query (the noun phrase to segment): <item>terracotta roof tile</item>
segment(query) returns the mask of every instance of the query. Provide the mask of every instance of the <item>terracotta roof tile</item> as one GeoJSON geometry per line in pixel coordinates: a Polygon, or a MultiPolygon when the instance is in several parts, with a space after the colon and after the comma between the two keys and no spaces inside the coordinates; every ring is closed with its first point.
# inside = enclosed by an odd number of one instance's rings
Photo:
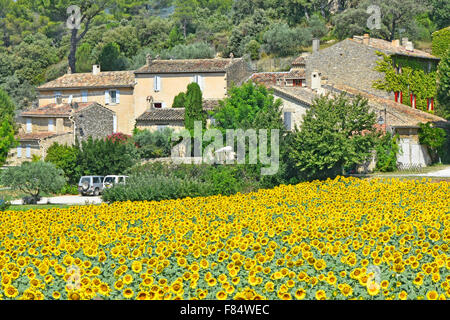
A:
{"type": "Polygon", "coordinates": [[[184,112],[185,114],[184,108],[163,108],[159,109],[152,109],[145,112],[140,116],[137,119],[137,121],[184,121],[184,112]]]}
{"type": "Polygon", "coordinates": [[[226,72],[231,65],[242,60],[242,58],[229,59],[219,58],[212,59],[191,59],[169,60],[152,60],[150,65],[145,65],[134,72],[137,73],[181,73],[204,72],[226,72]]]}
{"type": "Polygon", "coordinates": [[[254,73],[250,78],[253,82],[264,85],[264,86],[269,87],[270,87],[277,84],[277,80],[279,79],[283,79],[285,77],[289,75],[289,72],[262,72],[260,73],[254,73]]]}
{"type": "Polygon", "coordinates": [[[68,117],[73,112],[78,112],[92,105],[97,104],[96,102],[88,102],[86,103],[78,103],[70,105],[71,104],[65,103],[59,104],[53,103],[33,109],[22,112],[20,116],[61,116],[68,117]]]}
{"type": "MultiPolygon", "coordinates": [[[[436,60],[440,60],[439,58],[421,50],[415,49],[411,51],[406,50],[405,46],[393,46],[391,42],[381,39],[374,38],[370,38],[369,46],[382,51],[389,54],[402,55],[414,57],[432,59],[436,60]]],[[[349,40],[362,44],[362,37],[357,36],[349,40]]]]}
{"type": "Polygon", "coordinates": [[[298,57],[292,62],[292,66],[302,66],[306,64],[306,60],[304,56],[300,56],[298,57]]]}
{"type": "Polygon", "coordinates": [[[47,138],[58,135],[57,133],[53,132],[40,132],[38,133],[22,133],[18,135],[19,140],[23,141],[38,140],[46,139],[47,138]]]}
{"type": "Polygon", "coordinates": [[[134,72],[132,71],[114,71],[110,72],[100,72],[99,74],[95,75],[91,73],[84,73],[66,74],[61,77],[37,87],[40,90],[66,88],[82,88],[87,87],[91,88],[120,87],[133,87],[135,83],[134,72]]]}
{"type": "Polygon", "coordinates": [[[416,127],[420,123],[425,123],[432,122],[441,124],[445,126],[450,125],[450,122],[440,117],[421,110],[412,108],[403,104],[368,93],[346,85],[335,84],[332,86],[325,85],[324,88],[340,91],[344,91],[353,96],[360,95],[364,98],[368,99],[370,105],[374,111],[378,113],[382,111],[386,108],[387,116],[387,125],[395,127],[416,127]]]}
{"type": "Polygon", "coordinates": [[[275,94],[285,96],[292,99],[304,104],[309,105],[311,105],[316,95],[312,90],[308,88],[296,87],[288,87],[272,86],[271,89],[273,89],[275,94]]]}
{"type": "Polygon", "coordinates": [[[291,71],[283,78],[288,79],[305,79],[305,70],[303,69],[291,69],[291,71]]]}

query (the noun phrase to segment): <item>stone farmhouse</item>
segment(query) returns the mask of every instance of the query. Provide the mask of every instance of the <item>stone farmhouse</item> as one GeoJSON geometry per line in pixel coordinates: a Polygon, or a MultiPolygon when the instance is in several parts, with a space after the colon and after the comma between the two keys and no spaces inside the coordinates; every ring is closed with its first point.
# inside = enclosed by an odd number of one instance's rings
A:
{"type": "Polygon", "coordinates": [[[375,52],[384,52],[393,58],[397,72],[401,72],[402,62],[405,58],[416,60],[428,72],[435,69],[440,59],[425,52],[418,50],[406,39],[389,42],[364,35],[345,40],[319,51],[319,40],[313,40],[313,54],[303,54],[293,61],[291,69],[285,72],[273,72],[253,73],[249,65],[243,58],[180,60],[163,60],[147,56],[145,65],[134,71],[101,72],[100,66],[94,66],[91,73],[68,74],[38,87],[39,107],[21,113],[18,119],[21,128],[19,134],[20,146],[10,152],[8,165],[15,165],[36,155],[45,157],[47,148],[54,142],[71,144],[76,138],[82,140],[89,136],[102,137],[115,132],[132,133],[134,128],[156,130],[167,127],[179,129],[184,127],[184,108],[171,108],[175,96],[185,91],[188,84],[194,82],[199,84],[203,94],[203,109],[212,111],[225,96],[233,83],[239,85],[248,79],[272,89],[274,97],[282,99],[282,118],[287,129],[292,130],[300,125],[303,117],[315,98],[324,94],[346,93],[350,98],[359,95],[369,100],[370,109],[377,114],[379,129],[399,134],[401,151],[397,162],[406,167],[427,165],[431,161],[426,148],[418,144],[418,124],[430,122],[437,126],[448,127],[449,121],[434,115],[402,104],[399,94],[382,92],[371,87],[373,82],[384,76],[373,69],[380,58],[375,52]]]}
{"type": "MultiPolygon", "coordinates": [[[[450,127],[449,122],[438,116],[402,104],[398,95],[377,90],[372,88],[372,83],[384,75],[373,70],[379,57],[375,51],[383,52],[394,57],[399,56],[417,59],[430,70],[436,67],[440,59],[427,53],[413,48],[411,43],[404,38],[405,47],[399,46],[399,40],[395,40],[391,43],[380,39],[371,39],[366,34],[363,38],[356,36],[352,39],[347,39],[323,50],[319,50],[318,39],[313,44],[313,53],[307,56],[302,56],[296,59],[289,72],[257,73],[251,76],[252,80],[272,89],[274,97],[283,100],[282,115],[285,126],[290,130],[300,126],[304,115],[315,99],[321,95],[346,93],[350,98],[360,95],[368,100],[370,108],[377,116],[379,129],[399,135],[401,151],[397,160],[401,167],[420,167],[428,165],[431,160],[426,147],[420,145],[418,137],[419,124],[430,122],[439,127],[450,127]],[[293,74],[298,75],[297,80],[287,81],[293,74]]],[[[365,165],[364,170],[373,170],[374,162],[365,165]]],[[[401,71],[401,65],[396,64],[396,68],[401,71]]]]}
{"type": "Polygon", "coordinates": [[[18,138],[20,143],[16,149],[10,151],[6,165],[16,165],[28,160],[34,155],[44,158],[48,147],[54,142],[71,145],[76,139],[82,140],[89,136],[96,138],[103,137],[116,132],[131,134],[135,127],[153,130],[165,127],[184,128],[184,109],[172,109],[173,98],[181,92],[185,92],[188,84],[192,82],[198,83],[203,93],[205,109],[212,109],[217,105],[218,101],[225,98],[228,90],[233,83],[239,85],[251,75],[251,69],[243,58],[213,59],[169,60],[153,59],[147,55],[146,65],[135,71],[102,72],[99,65],[94,65],[91,73],[69,73],[38,87],[38,107],[21,113],[16,120],[20,127],[18,138]]]}

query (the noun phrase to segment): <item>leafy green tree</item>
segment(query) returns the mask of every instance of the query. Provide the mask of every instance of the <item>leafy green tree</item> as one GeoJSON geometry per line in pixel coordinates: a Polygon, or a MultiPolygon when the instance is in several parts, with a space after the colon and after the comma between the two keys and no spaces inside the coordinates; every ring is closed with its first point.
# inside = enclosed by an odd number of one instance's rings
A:
{"type": "Polygon", "coordinates": [[[115,42],[119,47],[121,52],[124,56],[128,58],[132,57],[136,54],[140,47],[140,42],[138,38],[138,32],[136,28],[132,25],[128,25],[122,26],[122,25],[115,28],[108,30],[104,35],[102,40],[104,43],[108,43],[115,42]]]}
{"type": "Polygon", "coordinates": [[[179,44],[184,44],[185,40],[183,37],[183,35],[180,30],[177,24],[171,30],[169,34],[168,41],[168,47],[171,48],[179,44]]]}
{"type": "Polygon", "coordinates": [[[374,126],[376,119],[375,113],[370,112],[367,100],[357,97],[351,101],[343,94],[337,97],[323,96],[316,99],[304,117],[300,129],[294,133],[288,150],[290,162],[291,172],[301,180],[325,179],[343,173],[344,169],[348,169],[355,165],[363,163],[369,158],[377,140],[374,126]]]}
{"type": "Polygon", "coordinates": [[[93,60],[91,55],[92,51],[92,46],[88,43],[83,43],[82,45],[78,47],[76,54],[76,68],[78,72],[90,72],[93,65],[95,61],[93,60]]]}
{"type": "Polygon", "coordinates": [[[283,129],[280,109],[283,102],[279,99],[275,100],[274,96],[270,92],[267,88],[261,85],[256,85],[249,81],[239,87],[233,86],[230,90],[227,98],[219,102],[220,106],[214,113],[214,118],[216,123],[216,127],[223,130],[228,129],[241,129],[246,130],[251,128],[256,129],[283,129]]]}
{"type": "Polygon", "coordinates": [[[48,148],[46,157],[44,161],[52,163],[58,168],[63,170],[66,178],[70,184],[75,184],[78,182],[81,175],[80,173],[80,169],[78,165],[78,158],[80,151],[79,147],[76,145],[70,146],[66,145],[62,145],[56,142],[48,148]]]}
{"type": "Polygon", "coordinates": [[[436,23],[438,29],[444,28],[450,25],[450,2],[446,0],[431,0],[431,6],[432,8],[430,14],[431,19],[436,23]]]}
{"type": "Polygon", "coordinates": [[[442,58],[438,66],[438,83],[437,96],[438,104],[436,107],[436,113],[441,116],[449,120],[450,120],[450,47],[442,58]]]}
{"type": "Polygon", "coordinates": [[[309,20],[308,22],[308,26],[314,38],[319,38],[319,39],[323,37],[328,33],[328,29],[324,20],[317,15],[313,15],[309,20]]]}
{"type": "Polygon", "coordinates": [[[175,96],[172,106],[172,108],[184,108],[185,106],[186,94],[184,92],[180,92],[177,96],[175,96]]]}
{"type": "Polygon", "coordinates": [[[65,184],[64,172],[53,164],[41,161],[37,161],[35,162],[25,162],[20,165],[22,166],[14,167],[9,167],[2,172],[0,178],[1,184],[10,187],[14,190],[19,190],[31,196],[35,202],[37,202],[41,193],[55,193],[61,190],[61,189],[65,184]]]}
{"type": "Polygon", "coordinates": [[[97,175],[120,174],[133,165],[134,165],[137,158],[137,152],[133,143],[122,143],[118,141],[114,142],[110,139],[93,139],[90,136],[87,140],[82,142],[81,146],[81,150],[77,158],[77,162],[80,168],[81,175],[97,175]]]}
{"type": "Polygon", "coordinates": [[[188,27],[194,18],[195,12],[199,5],[197,0],[175,0],[175,8],[174,17],[180,24],[182,28],[185,40],[187,36],[188,27]]]}
{"type": "Polygon", "coordinates": [[[279,24],[279,23],[271,26],[269,30],[265,33],[263,38],[264,42],[263,46],[264,50],[268,53],[274,53],[281,56],[286,56],[294,53],[296,48],[298,44],[296,40],[296,35],[295,29],[291,29],[287,24],[279,24]]]}
{"type": "Polygon", "coordinates": [[[432,127],[430,123],[423,124],[425,123],[420,123],[419,126],[418,137],[419,135],[419,143],[422,145],[427,146],[428,150],[433,162],[436,162],[438,156],[441,157],[444,155],[444,151],[442,148],[446,141],[446,133],[444,129],[436,127],[432,127]]]}
{"type": "Polygon", "coordinates": [[[258,60],[260,55],[260,50],[261,46],[258,41],[257,41],[253,39],[246,44],[245,48],[245,52],[249,54],[251,59],[254,60],[258,60]]]}
{"type": "Polygon", "coordinates": [[[13,103],[9,97],[4,91],[0,89],[0,139],[0,166],[4,164],[7,158],[10,149],[16,146],[17,142],[14,136],[16,131],[14,125],[14,121],[15,107],[13,103]]]}
{"type": "Polygon", "coordinates": [[[113,71],[122,70],[126,69],[126,61],[120,51],[120,47],[116,43],[112,42],[105,45],[99,55],[98,60],[101,66],[101,69],[105,71],[113,71]]]}
{"type": "Polygon", "coordinates": [[[185,128],[191,131],[194,129],[194,121],[202,121],[202,128],[206,128],[206,117],[202,105],[203,104],[202,99],[202,93],[200,87],[197,83],[190,83],[187,87],[185,102],[185,128]]]}
{"type": "Polygon", "coordinates": [[[397,170],[397,156],[400,149],[398,143],[398,136],[392,136],[391,132],[386,132],[379,140],[376,145],[375,149],[376,153],[376,170],[383,172],[391,172],[397,170]]]}
{"type": "Polygon", "coordinates": [[[172,130],[168,128],[152,132],[145,130],[141,130],[133,135],[133,139],[138,149],[138,152],[141,159],[146,159],[155,158],[166,157],[170,156],[171,152],[171,142],[172,130]]]}

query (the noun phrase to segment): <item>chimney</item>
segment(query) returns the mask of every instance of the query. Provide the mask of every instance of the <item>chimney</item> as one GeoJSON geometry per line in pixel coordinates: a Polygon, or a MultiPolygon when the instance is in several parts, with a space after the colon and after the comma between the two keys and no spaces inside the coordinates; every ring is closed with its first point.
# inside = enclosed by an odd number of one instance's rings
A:
{"type": "Polygon", "coordinates": [[[392,40],[392,46],[395,47],[399,47],[400,45],[400,40],[396,39],[398,40],[392,40]]]}
{"type": "Polygon", "coordinates": [[[100,72],[100,65],[93,65],[92,74],[94,75],[98,75],[100,72]]]}
{"type": "Polygon", "coordinates": [[[231,52],[229,56],[229,58],[233,60],[234,58],[234,54],[231,52]]]}
{"type": "Polygon", "coordinates": [[[313,39],[312,46],[312,52],[315,53],[319,51],[320,47],[320,39],[313,39]]]}
{"type": "Polygon", "coordinates": [[[314,90],[320,90],[321,88],[321,74],[317,71],[313,71],[311,75],[311,89],[314,90]]]}
{"type": "Polygon", "coordinates": [[[152,61],[153,60],[151,55],[149,54],[147,54],[146,57],[146,65],[149,66],[151,65],[152,61]]]}
{"type": "Polygon", "coordinates": [[[70,65],[67,69],[67,74],[72,74],[71,68],[70,65]]]}
{"type": "Polygon", "coordinates": [[[363,44],[365,45],[369,45],[370,43],[370,38],[369,34],[365,33],[367,34],[364,34],[363,39],[363,44]]]}
{"type": "Polygon", "coordinates": [[[407,36],[406,38],[405,36],[403,39],[402,37],[402,41],[401,45],[405,47],[406,47],[408,40],[407,36]]]}
{"type": "Polygon", "coordinates": [[[409,41],[407,42],[405,47],[407,51],[414,51],[414,46],[412,42],[413,41],[409,41]]]}

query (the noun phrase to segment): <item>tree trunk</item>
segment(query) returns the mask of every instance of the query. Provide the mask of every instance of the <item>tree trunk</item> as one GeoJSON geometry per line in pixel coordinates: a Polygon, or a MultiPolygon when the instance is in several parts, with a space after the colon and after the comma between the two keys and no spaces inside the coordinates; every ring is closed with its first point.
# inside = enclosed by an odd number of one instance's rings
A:
{"type": "Polygon", "coordinates": [[[304,12],[305,10],[305,16],[307,20],[308,22],[309,20],[309,15],[307,10],[305,6],[304,12]]]}
{"type": "Polygon", "coordinates": [[[77,45],[79,40],[77,37],[77,35],[78,29],[74,28],[71,32],[70,48],[70,52],[68,58],[69,68],[70,66],[71,72],[72,74],[76,73],[76,55],[77,45]]]}
{"type": "Polygon", "coordinates": [[[396,22],[394,17],[392,23],[392,28],[390,38],[389,40],[391,41],[395,39],[395,36],[396,22]]]}

